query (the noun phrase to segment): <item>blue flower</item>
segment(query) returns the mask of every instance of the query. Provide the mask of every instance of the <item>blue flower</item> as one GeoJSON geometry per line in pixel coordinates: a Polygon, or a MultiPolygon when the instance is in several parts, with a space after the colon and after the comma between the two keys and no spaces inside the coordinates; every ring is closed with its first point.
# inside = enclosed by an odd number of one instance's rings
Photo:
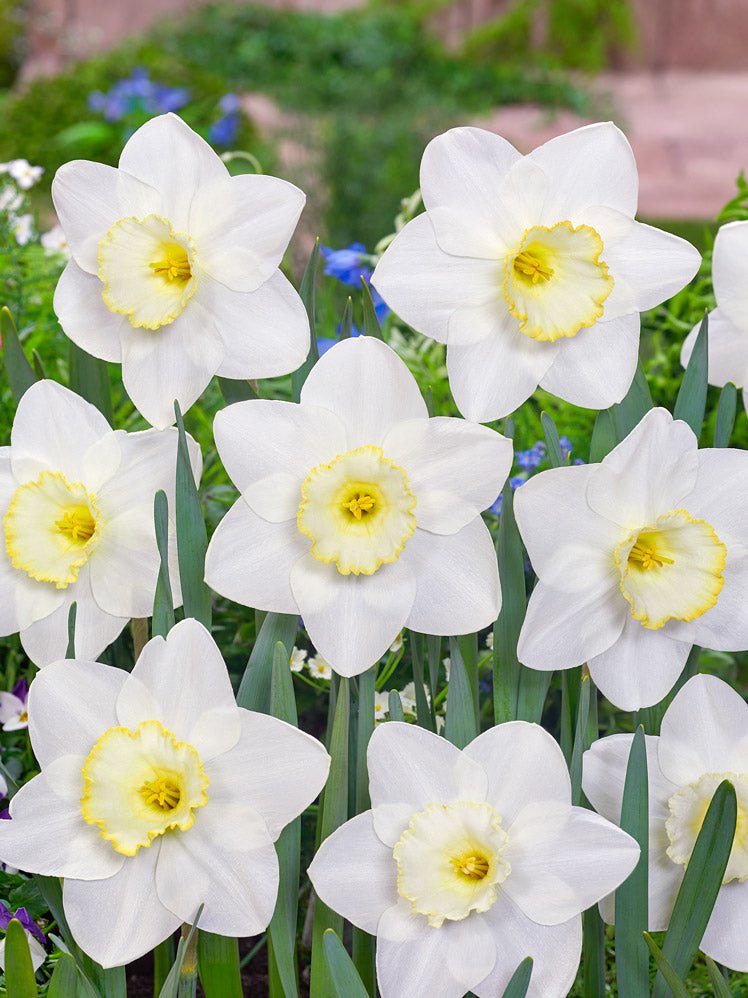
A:
{"type": "Polygon", "coordinates": [[[89,94],[88,103],[90,109],[102,114],[107,121],[114,122],[119,121],[131,112],[137,111],[153,114],[164,113],[179,110],[189,102],[190,92],[185,87],[173,88],[153,82],[149,77],[148,71],[142,68],[136,68],[129,77],[116,82],[107,93],[96,91],[89,94]]]}
{"type": "Polygon", "coordinates": [[[219,108],[226,115],[238,113],[240,109],[240,99],[236,94],[228,93],[219,100],[219,108]]]}
{"type": "Polygon", "coordinates": [[[367,257],[366,248],[362,243],[354,243],[342,250],[335,250],[328,247],[321,246],[320,251],[326,263],[324,274],[335,277],[343,283],[360,289],[362,276],[368,281],[372,273],[371,267],[363,258],[367,257]]]}
{"type": "MultiPolygon", "coordinates": [[[[318,353],[320,357],[340,341],[341,323],[337,327],[338,338],[322,337],[317,338],[318,353]]],[[[352,325],[351,330],[351,338],[363,335],[363,333],[357,326],[352,325]]]]}
{"type": "Polygon", "coordinates": [[[573,446],[570,440],[565,436],[561,436],[559,440],[560,447],[563,460],[566,460],[573,450],[573,446]]]}
{"type": "Polygon", "coordinates": [[[522,451],[518,451],[515,456],[515,460],[518,467],[524,471],[528,472],[537,468],[544,458],[546,451],[546,444],[542,441],[537,441],[530,450],[522,451]]]}
{"type": "Polygon", "coordinates": [[[209,141],[214,145],[219,146],[228,147],[235,143],[240,123],[240,119],[238,113],[232,113],[224,116],[210,126],[208,134],[209,141]]]}

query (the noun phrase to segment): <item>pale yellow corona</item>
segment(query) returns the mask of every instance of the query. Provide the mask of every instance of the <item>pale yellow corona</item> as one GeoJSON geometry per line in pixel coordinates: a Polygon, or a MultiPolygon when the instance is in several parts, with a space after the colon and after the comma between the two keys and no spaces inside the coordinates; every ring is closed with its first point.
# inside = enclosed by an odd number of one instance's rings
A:
{"type": "Polygon", "coordinates": [[[52,583],[61,590],[76,581],[81,568],[87,561],[97,541],[101,526],[101,514],[94,494],[88,492],[83,483],[70,483],[61,472],[44,471],[34,480],[17,487],[3,519],[6,550],[14,568],[23,571],[35,581],[52,583]]]}
{"type": "Polygon", "coordinates": [[[589,225],[574,226],[568,220],[552,226],[534,226],[525,231],[517,249],[506,257],[504,265],[503,293],[510,312],[518,319],[520,332],[532,339],[550,341],[574,336],[581,330],[592,326],[603,314],[605,301],[612,291],[614,282],[607,266],[600,258],[604,248],[600,235],[589,225]]]}
{"type": "Polygon", "coordinates": [[[735,788],[737,800],[737,819],[732,848],[723,880],[723,885],[735,881],[743,882],[748,880],[748,773],[705,774],[695,783],[683,787],[668,799],[669,816],[665,825],[669,843],[667,854],[673,862],[687,866],[708,808],[715,791],[723,780],[729,780],[735,788]]]}
{"type": "Polygon", "coordinates": [[[301,499],[297,519],[298,530],[313,541],[311,553],[320,563],[335,564],[341,574],[371,575],[383,565],[396,561],[416,527],[416,498],[411,490],[406,471],[387,458],[380,447],[367,445],[337,456],[332,462],[315,467],[308,474],[301,487],[301,499]]]}
{"type": "Polygon", "coordinates": [[[695,619],[714,606],[723,587],[727,551],[711,525],[705,521],[693,517],[684,509],[676,509],[657,518],[654,524],[647,525],[634,532],[615,549],[614,558],[620,574],[620,591],[631,607],[631,616],[649,629],[659,629],[672,619],[687,621],[695,619]]]}
{"type": "Polygon", "coordinates": [[[196,750],[192,745],[180,741],[157,720],[140,722],[135,731],[125,727],[112,727],[102,734],[87,757],[82,771],[83,785],[81,809],[84,820],[89,824],[98,826],[102,835],[117,852],[133,857],[140,848],[150,846],[154,839],[174,829],[185,831],[195,823],[194,811],[208,803],[208,779],[196,750]]]}

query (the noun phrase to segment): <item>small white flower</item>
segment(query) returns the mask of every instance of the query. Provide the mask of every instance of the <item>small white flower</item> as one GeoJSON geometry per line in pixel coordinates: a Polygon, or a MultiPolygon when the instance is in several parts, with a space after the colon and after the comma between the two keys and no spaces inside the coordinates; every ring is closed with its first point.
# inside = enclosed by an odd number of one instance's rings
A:
{"type": "Polygon", "coordinates": [[[485,642],[486,648],[493,651],[494,645],[494,634],[492,630],[486,637],[485,642]]]}
{"type": "Polygon", "coordinates": [[[302,616],[311,641],[338,674],[350,676],[363,672],[382,657],[405,625],[426,634],[465,634],[487,626],[499,614],[500,592],[494,544],[480,513],[493,502],[510,468],[512,443],[493,430],[450,417],[430,418],[417,384],[402,360],[380,340],[364,336],[343,340],[326,352],[310,373],[302,389],[300,404],[260,399],[231,405],[217,414],[213,431],[221,459],[242,495],[215,530],[206,556],[206,581],[217,592],[244,605],[302,616]]]}
{"type": "MultiPolygon", "coordinates": [[[[33,662],[41,667],[66,655],[69,604],[77,602],[75,652],[82,658],[96,658],[117,636],[130,618],[151,615],[159,564],[153,517],[154,495],[162,488],[167,494],[171,524],[172,588],[177,605],[181,602],[173,530],[177,431],[114,432],[98,409],[55,382],[43,379],[30,387],[19,402],[12,429],[10,447],[0,447],[0,635],[19,633],[24,649],[33,662]]],[[[196,443],[189,439],[194,474],[199,479],[201,461],[196,443]]]]}
{"type": "Polygon", "coordinates": [[[65,235],[61,226],[57,223],[53,228],[41,235],[40,240],[41,244],[45,251],[51,254],[60,254],[70,258],[70,250],[65,235]]]}
{"type": "Polygon", "coordinates": [[[323,842],[308,871],[315,890],[323,902],[362,930],[377,936],[377,979],[383,998],[430,995],[436,998],[460,998],[468,989],[481,998],[501,995],[521,960],[530,955],[534,962],[528,998],[566,995],[574,980],[581,951],[581,912],[606,895],[628,876],[640,856],[637,843],[615,826],[587,809],[571,806],[570,777],[560,748],[543,728],[521,721],[490,728],[461,752],[443,738],[412,725],[393,722],[376,726],[367,754],[372,809],[349,820],[323,842]]]}
{"type": "Polygon", "coordinates": [[[302,300],[278,268],[306,199],[295,186],[267,175],[230,176],[220,157],[178,117],[169,113],[152,119],[136,131],[124,147],[118,169],[87,161],[70,162],[59,169],[52,186],[53,202],[73,255],[56,288],[54,306],[65,333],[84,350],[107,361],[121,363],[124,384],[135,405],[151,424],[161,429],[174,423],[174,399],[186,412],[215,375],[232,379],[266,378],[294,371],[305,359],[309,348],[309,324],[302,300]]]}
{"type": "Polygon", "coordinates": [[[419,331],[446,345],[449,381],[458,408],[468,419],[484,422],[512,413],[539,386],[576,405],[600,409],[622,400],[631,383],[638,358],[640,313],[665,300],[685,285],[699,268],[699,253],[682,239],[636,221],[638,178],[632,150],[623,133],[611,123],[599,123],[556,137],[524,157],[503,138],[475,127],[455,128],[435,138],[426,148],[421,165],[421,191],[426,211],[408,223],[383,254],[371,281],[392,310],[419,331]]]}
{"type": "MultiPolygon", "coordinates": [[[[663,717],[660,736],[646,736],[649,791],[649,915],[647,928],[651,932],[667,930],[675,899],[709,803],[719,784],[726,778],[734,785],[737,797],[737,828],[724,879],[699,949],[730,969],[743,973],[748,972],[748,938],[744,930],[748,916],[748,750],[748,705],[729,685],[715,677],[699,674],[688,681],[676,696],[663,717]]],[[[619,823],[624,782],[633,735],[617,734],[596,741],[583,758],[583,791],[597,811],[611,820],[619,823]]],[[[601,903],[601,912],[606,922],[614,921],[614,903],[612,895],[601,903]]]]}
{"type": "Polygon", "coordinates": [[[6,185],[0,189],[0,212],[5,213],[12,219],[24,202],[23,196],[17,190],[13,185],[6,185]]]}
{"type": "MultiPolygon", "coordinates": [[[[4,731],[10,731],[26,729],[28,725],[27,689],[24,679],[9,692],[0,692],[0,722],[4,731]]],[[[4,786],[3,795],[8,788],[4,786]]]]}
{"type": "Polygon", "coordinates": [[[207,931],[229,936],[257,935],[267,927],[277,901],[278,865],[274,844],[283,828],[313,801],[326,781],[330,758],[317,740],[278,719],[237,707],[222,655],[204,627],[189,617],[174,627],[166,640],[158,636],[147,643],[131,673],[86,660],[56,662],[37,674],[30,689],[31,743],[42,772],[19,790],[10,803],[12,821],[0,821],[0,858],[26,871],[64,878],[63,907],[73,936],[85,952],[106,967],[122,965],[142,956],[192,918],[203,903],[200,927],[207,931]],[[117,932],[101,912],[117,912],[117,932]]]}
{"type": "Polygon", "coordinates": [[[329,681],[332,677],[332,669],[325,659],[318,655],[310,658],[307,664],[308,673],[318,679],[329,681]]]}
{"type": "Polygon", "coordinates": [[[13,233],[16,243],[20,246],[26,245],[32,240],[34,225],[34,220],[32,214],[25,214],[15,219],[13,225],[13,233]]]}
{"type": "Polygon", "coordinates": [[[611,703],[627,711],[658,703],[674,685],[694,644],[724,652],[748,648],[748,453],[729,449],[697,449],[697,440],[689,426],[663,409],[653,409],[600,464],[553,469],[534,476],[515,495],[515,516],[539,581],[532,593],[518,644],[518,657],[524,665],[540,670],[565,669],[588,662],[592,679],[611,703]]]}
{"type": "Polygon", "coordinates": [[[405,713],[416,715],[416,698],[415,683],[411,681],[401,690],[399,694],[405,713]]]}
{"type": "Polygon", "coordinates": [[[7,172],[16,182],[21,189],[27,190],[34,186],[40,179],[44,171],[41,166],[33,166],[25,159],[17,159],[5,164],[7,172]]]}
{"type": "Polygon", "coordinates": [[[401,631],[392,643],[389,648],[389,653],[396,653],[403,647],[404,641],[403,632],[401,631]]]}
{"type": "Polygon", "coordinates": [[[307,657],[308,651],[294,647],[290,657],[290,668],[292,672],[301,672],[305,665],[307,657]]]}
{"type": "Polygon", "coordinates": [[[374,708],[375,724],[389,716],[389,695],[385,692],[375,692],[374,708]]]}
{"type": "Polygon", "coordinates": [[[447,656],[442,659],[442,664],[445,671],[445,676],[447,681],[449,681],[451,669],[451,656],[447,656]]]}

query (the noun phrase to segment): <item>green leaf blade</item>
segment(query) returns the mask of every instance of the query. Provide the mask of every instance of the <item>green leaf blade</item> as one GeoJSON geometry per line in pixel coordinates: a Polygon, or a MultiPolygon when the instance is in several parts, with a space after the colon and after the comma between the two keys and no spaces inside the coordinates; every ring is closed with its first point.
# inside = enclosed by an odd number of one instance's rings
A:
{"type": "Polygon", "coordinates": [[[697,438],[700,436],[705,415],[708,385],[708,315],[705,313],[677,396],[674,411],[674,418],[683,420],[691,427],[697,438]]]}

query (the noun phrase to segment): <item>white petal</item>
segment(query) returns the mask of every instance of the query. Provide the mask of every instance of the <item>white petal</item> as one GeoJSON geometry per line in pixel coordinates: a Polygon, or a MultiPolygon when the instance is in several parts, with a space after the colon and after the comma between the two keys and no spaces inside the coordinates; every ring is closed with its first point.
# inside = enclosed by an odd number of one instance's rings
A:
{"type": "Polygon", "coordinates": [[[83,481],[85,473],[84,457],[87,451],[103,437],[111,434],[111,428],[99,410],[68,389],[50,380],[42,380],[31,386],[25,393],[18,405],[11,433],[11,459],[15,477],[20,483],[35,477],[43,470],[61,471],[72,483],[83,481]]]}
{"type": "Polygon", "coordinates": [[[673,862],[667,855],[666,851],[670,844],[665,827],[664,822],[651,820],[649,828],[649,855],[648,878],[649,885],[648,912],[648,932],[663,931],[668,927],[674,904],[684,876],[684,867],[673,862]]]}
{"type": "Polygon", "coordinates": [[[701,260],[699,252],[684,239],[646,224],[634,221],[624,239],[605,244],[605,258],[617,282],[624,282],[631,291],[631,299],[639,311],[650,309],[671,297],[688,283],[698,271],[701,260]]]}
{"type": "Polygon", "coordinates": [[[415,598],[407,616],[407,626],[422,633],[453,635],[471,633],[491,625],[498,615],[501,604],[497,559],[491,535],[481,517],[477,516],[457,533],[444,536],[417,529],[406,546],[401,559],[409,567],[416,582],[415,598]]]}
{"type": "Polygon", "coordinates": [[[152,503],[124,513],[107,522],[90,561],[91,588],[97,604],[110,615],[122,617],[147,617],[151,615],[160,561],[156,543],[152,503]]]}
{"type": "MultiPolygon", "coordinates": [[[[738,387],[743,387],[748,380],[748,332],[741,319],[737,325],[727,316],[726,312],[718,307],[708,314],[708,379],[710,384],[722,387],[728,382],[732,382],[738,387]]],[[[700,321],[693,328],[683,343],[680,358],[682,366],[686,367],[692,354],[701,325],[700,321]]]]}
{"type": "Polygon", "coordinates": [[[211,800],[240,800],[249,805],[262,817],[273,840],[277,839],[283,828],[301,814],[319,795],[327,779],[330,759],[323,745],[316,739],[287,723],[263,714],[239,709],[240,736],[233,748],[212,760],[209,772],[211,783],[209,793],[211,800]]]}
{"type": "MultiPolygon", "coordinates": [[[[746,292],[746,274],[745,261],[748,248],[748,224],[738,221],[721,226],[714,241],[712,264],[712,280],[718,308],[729,319],[739,324],[743,324],[748,308],[748,296],[746,292]]],[[[711,337],[711,323],[709,331],[711,337]]]]}
{"type": "Polygon", "coordinates": [[[82,767],[85,759],[81,756],[67,755],[53,761],[38,775],[18,790],[10,803],[11,819],[0,822],[0,861],[29,873],[94,880],[112,876],[122,865],[124,858],[102,839],[98,828],[85,823],[81,815],[80,800],[83,788],[82,767]]]}
{"type": "Polygon", "coordinates": [[[673,639],[661,630],[647,629],[627,614],[623,631],[614,644],[588,660],[591,677],[605,697],[621,710],[635,710],[656,704],[665,697],[677,681],[692,647],[691,643],[673,639]]]}
{"type": "Polygon", "coordinates": [[[484,917],[491,926],[498,941],[496,962],[492,973],[472,990],[480,998],[494,998],[503,994],[512,976],[522,960],[529,956],[533,959],[532,973],[526,998],[548,998],[567,995],[576,977],[582,950],[582,919],[578,916],[558,925],[550,926],[540,925],[525,916],[505,893],[501,892],[496,902],[484,917]]]}
{"type": "Polygon", "coordinates": [[[154,719],[159,721],[179,739],[194,746],[203,762],[228,751],[237,744],[240,734],[240,717],[224,660],[214,640],[202,624],[191,618],[186,618],[173,627],[166,638],[156,636],[146,644],[119,695],[116,708],[119,723],[133,729],[143,720],[154,719]]]}
{"type": "Polygon", "coordinates": [[[291,588],[311,641],[319,653],[339,675],[351,677],[364,672],[385,653],[405,624],[416,596],[416,580],[404,558],[380,568],[372,575],[341,575],[334,566],[320,563],[309,553],[293,564],[290,575],[291,588]]]}
{"type": "Polygon", "coordinates": [[[64,601],[64,594],[53,585],[32,580],[26,573],[13,567],[4,546],[0,550],[0,633],[4,636],[21,631],[54,612],[64,601]]]}
{"type": "MultiPolygon", "coordinates": [[[[147,503],[152,510],[155,493],[159,490],[166,491],[170,512],[174,516],[175,482],[178,437],[176,429],[170,428],[163,430],[149,430],[119,435],[121,459],[115,475],[97,492],[97,498],[107,514],[113,517],[147,503]]],[[[202,460],[199,445],[188,433],[187,442],[191,465],[196,482],[200,479],[202,460]]]]}
{"type": "Polygon", "coordinates": [[[743,546],[748,546],[748,455],[745,451],[732,448],[705,448],[698,451],[698,475],[693,489],[684,501],[691,516],[708,520],[720,537],[728,537],[740,541],[743,546]]]}
{"type": "Polygon", "coordinates": [[[306,359],[310,343],[309,322],[305,308],[296,290],[280,271],[275,270],[261,286],[249,293],[232,291],[206,275],[202,276],[196,297],[214,322],[224,345],[225,353],[216,371],[219,376],[234,379],[256,379],[283,375],[297,369],[306,359]]]}
{"type": "Polygon", "coordinates": [[[229,936],[255,936],[267,927],[276,904],[279,878],[278,861],[274,846],[259,816],[253,822],[250,807],[239,802],[223,802],[219,805],[213,802],[197,811],[194,824],[186,833],[165,836],[156,872],[156,886],[159,899],[183,921],[191,922],[200,904],[205,905],[199,924],[206,931],[229,936]],[[243,833],[246,837],[246,848],[238,847],[243,833]]]}
{"type": "Polygon", "coordinates": [[[343,340],[325,353],[311,371],[301,391],[301,404],[315,405],[331,410],[339,416],[346,428],[349,449],[369,444],[379,444],[389,429],[402,420],[427,418],[428,412],[415,380],[405,364],[392,349],[376,338],[362,336],[343,340]]]}
{"type": "Polygon", "coordinates": [[[558,343],[547,343],[534,340],[519,332],[517,320],[506,311],[502,310],[503,322],[492,335],[478,342],[467,345],[449,345],[447,353],[447,365],[450,387],[459,410],[465,418],[478,422],[486,422],[510,414],[531,396],[557,356],[558,343]]]}
{"type": "Polygon", "coordinates": [[[569,668],[579,665],[608,648],[618,639],[628,614],[628,607],[616,585],[575,593],[561,593],[539,581],[532,592],[518,643],[517,653],[521,662],[526,666],[544,671],[569,668]]]}
{"type": "Polygon", "coordinates": [[[297,509],[301,499],[300,486],[310,469],[335,457],[346,449],[345,430],[339,418],[327,409],[309,405],[299,405],[283,401],[259,399],[231,404],[216,414],[213,430],[217,449],[230,478],[243,494],[250,485],[276,474],[283,474],[297,482],[297,509]]]}
{"type": "Polygon", "coordinates": [[[222,595],[242,605],[275,612],[297,614],[299,609],[291,589],[290,578],[292,567],[308,550],[308,539],[299,533],[295,521],[269,523],[253,512],[244,500],[240,498],[219,523],[212,537],[206,553],[206,581],[211,588],[222,595]]]}
{"type": "Polygon", "coordinates": [[[269,278],[280,264],[305,203],[305,196],[301,190],[286,181],[268,175],[246,174],[230,178],[228,184],[223,179],[198,189],[192,203],[190,218],[191,233],[198,244],[200,263],[213,279],[236,291],[253,292],[269,278]]]}
{"type": "Polygon", "coordinates": [[[534,570],[545,584],[564,592],[578,592],[588,588],[607,585],[612,572],[611,553],[625,536],[619,527],[592,511],[585,502],[585,489],[595,466],[584,465],[551,469],[531,478],[514,494],[514,513],[534,570]]]}
{"type": "Polygon", "coordinates": [[[40,766],[44,768],[61,756],[70,755],[87,756],[96,741],[104,731],[118,723],[115,708],[116,699],[128,675],[123,670],[95,662],[67,659],[50,664],[36,675],[29,690],[29,731],[35,756],[40,766]]]}
{"type": "Polygon", "coordinates": [[[720,651],[740,651],[748,647],[748,561],[748,550],[741,546],[731,546],[727,538],[728,556],[723,572],[724,584],[715,606],[691,622],[670,621],[668,631],[674,638],[720,651]]]}
{"type": "Polygon", "coordinates": [[[438,417],[434,419],[405,421],[392,427],[382,444],[386,455],[406,470],[411,487],[417,498],[416,514],[420,528],[437,533],[452,534],[464,527],[496,499],[510,470],[512,461],[512,442],[491,429],[449,417],[438,417]]]}
{"type": "Polygon", "coordinates": [[[377,726],[370,740],[367,752],[367,762],[369,774],[369,791],[376,822],[376,810],[381,805],[403,803],[411,805],[413,813],[432,802],[446,803],[460,798],[460,751],[445,739],[421,728],[403,723],[391,721],[377,726]]]}
{"type": "Polygon", "coordinates": [[[356,816],[337,829],[320,845],[308,870],[308,874],[316,893],[326,905],[356,926],[372,935],[376,934],[379,920],[384,911],[398,902],[397,883],[397,867],[392,855],[392,849],[383,844],[374,832],[371,810],[356,816]]]}
{"type": "Polygon", "coordinates": [[[595,469],[588,482],[586,496],[589,506],[602,516],[629,529],[636,529],[653,522],[660,515],[680,506],[694,487],[698,472],[697,441],[690,427],[681,420],[675,420],[666,409],[658,408],[649,411],[623,441],[617,445],[595,469]]]}
{"type": "Polygon", "coordinates": [[[97,249],[99,241],[115,223],[127,216],[143,217],[161,211],[162,201],[158,193],[146,183],[108,165],[82,160],[67,162],[58,169],[52,184],[52,196],[56,212],[64,231],[66,241],[78,265],[93,276],[98,273],[97,249]]]}
{"type": "Polygon", "coordinates": [[[541,726],[521,721],[515,721],[498,725],[482,733],[465,748],[464,753],[482,766],[488,777],[488,788],[486,799],[500,814],[505,827],[513,821],[519,811],[528,803],[540,801],[555,801],[569,805],[571,798],[571,786],[567,766],[558,744],[541,726]]]}
{"type": "Polygon", "coordinates": [[[174,401],[179,401],[182,414],[188,410],[207,386],[223,359],[225,350],[218,329],[206,311],[195,301],[191,301],[180,315],[169,325],[157,330],[134,328],[128,323],[121,328],[122,374],[125,387],[133,403],[149,423],[160,430],[171,425],[175,422],[174,401]]]}
{"type": "Polygon", "coordinates": [[[528,158],[542,167],[551,179],[551,195],[563,213],[571,204],[575,210],[591,205],[606,205],[632,216],[636,213],[638,197],[638,175],[632,149],[624,134],[611,121],[588,125],[556,137],[534,150],[528,158]]]}
{"type": "Polygon", "coordinates": [[[209,145],[176,115],[169,113],[151,119],[137,130],[126,143],[119,160],[119,169],[154,187],[162,197],[163,213],[177,230],[190,232],[192,202],[201,189],[222,180],[229,181],[228,171],[220,158],[209,145]],[[178,163],[178,178],[174,173],[178,163]]]}
{"type": "Polygon", "coordinates": [[[586,809],[553,802],[529,803],[507,829],[509,840],[504,856],[511,866],[511,872],[502,887],[528,917],[541,924],[552,925],[562,923],[591,906],[625,880],[638,861],[639,848],[635,840],[611,823],[586,809]]]}
{"type": "Polygon", "coordinates": [[[63,906],[73,936],[82,949],[105,968],[129,963],[147,953],[176,930],[182,921],[179,917],[165,908],[158,898],[155,888],[155,873],[161,845],[158,841],[148,848],[141,849],[136,857],[127,858],[118,873],[108,879],[91,882],[66,879],[63,885],[63,906]]]}
{"type": "MultiPolygon", "coordinates": [[[[621,810],[626,771],[634,735],[627,734],[615,734],[597,740],[583,755],[583,788],[585,795],[598,813],[616,824],[620,824],[621,810]]],[[[663,824],[669,814],[666,801],[679,788],[662,774],[658,759],[659,736],[645,735],[645,743],[648,769],[649,807],[650,820],[663,824]]]]}
{"type": "Polygon", "coordinates": [[[744,974],[748,971],[748,884],[734,881],[720,889],[716,902],[700,945],[700,949],[714,960],[732,970],[744,974]]]}
{"type": "MultiPolygon", "coordinates": [[[[437,243],[430,215],[426,213],[418,216],[406,225],[386,250],[375,269],[371,282],[390,308],[416,330],[442,343],[451,342],[450,318],[457,309],[463,306],[488,305],[500,315],[507,311],[502,295],[502,266],[498,255],[489,259],[451,255],[443,251],[437,243]]],[[[468,333],[471,341],[476,336],[468,333]]]]}
{"type": "Polygon", "coordinates": [[[666,712],[662,722],[659,749],[660,766],[667,777],[679,786],[695,782],[705,773],[744,772],[748,769],[748,707],[741,696],[725,682],[713,676],[699,675],[690,679],[678,693],[666,712]]]}
{"type": "Polygon", "coordinates": [[[104,303],[102,296],[102,284],[98,277],[83,270],[72,258],[63,270],[55,290],[53,306],[64,333],[82,349],[99,358],[116,363],[121,362],[120,328],[127,320],[123,315],[111,312],[104,303]]]}
{"type": "Polygon", "coordinates": [[[629,389],[635,373],[639,348],[640,321],[638,313],[598,322],[591,328],[581,330],[573,338],[560,340],[554,362],[539,382],[542,388],[567,401],[586,408],[603,409],[621,401],[629,389]]]}

